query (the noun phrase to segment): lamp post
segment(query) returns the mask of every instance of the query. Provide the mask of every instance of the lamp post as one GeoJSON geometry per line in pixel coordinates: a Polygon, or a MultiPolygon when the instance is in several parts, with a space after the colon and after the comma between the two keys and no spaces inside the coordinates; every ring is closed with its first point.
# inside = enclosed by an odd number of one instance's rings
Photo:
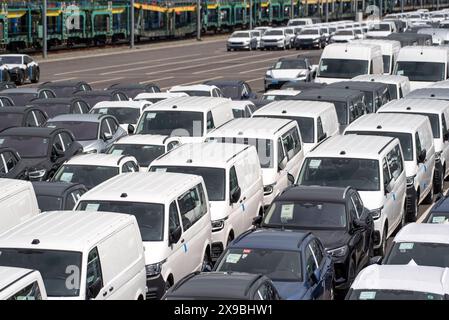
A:
{"type": "Polygon", "coordinates": [[[133,49],[135,45],[135,40],[134,42],[135,34],[135,19],[134,4],[134,0],[130,0],[130,48],[133,49]]]}
{"type": "Polygon", "coordinates": [[[43,42],[42,50],[42,54],[44,59],[48,58],[47,57],[47,0],[43,0],[43,4],[42,21],[43,30],[42,35],[42,44],[43,42]]]}

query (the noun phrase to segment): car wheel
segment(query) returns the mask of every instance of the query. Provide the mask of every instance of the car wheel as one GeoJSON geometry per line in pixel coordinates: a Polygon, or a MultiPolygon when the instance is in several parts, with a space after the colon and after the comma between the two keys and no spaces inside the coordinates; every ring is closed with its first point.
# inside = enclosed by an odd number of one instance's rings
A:
{"type": "Polygon", "coordinates": [[[444,176],[443,167],[441,167],[441,170],[437,170],[435,173],[434,184],[434,193],[437,194],[442,193],[444,190],[444,176]]]}
{"type": "Polygon", "coordinates": [[[348,286],[351,286],[355,279],[356,275],[356,267],[355,263],[353,259],[350,260],[350,261],[348,273],[348,286]]]}
{"type": "Polygon", "coordinates": [[[227,239],[226,246],[227,248],[231,242],[232,242],[233,238],[231,234],[229,234],[227,239]]]}
{"type": "Polygon", "coordinates": [[[205,253],[203,259],[201,270],[203,272],[210,272],[212,269],[212,263],[207,253],[205,253]]]}
{"type": "Polygon", "coordinates": [[[17,75],[15,82],[16,85],[23,85],[24,81],[24,75],[22,70],[20,70],[17,75]]]}
{"type": "Polygon", "coordinates": [[[168,279],[165,283],[165,289],[164,287],[165,293],[166,293],[172,286],[169,280],[168,279]]]}
{"type": "Polygon", "coordinates": [[[229,48],[227,48],[227,51],[230,52],[232,50],[229,48]]]}
{"type": "Polygon", "coordinates": [[[32,83],[38,83],[40,78],[40,71],[38,67],[37,69],[36,67],[35,72],[32,79],[31,80],[32,83]]]}
{"type": "Polygon", "coordinates": [[[423,201],[424,204],[431,204],[433,203],[434,195],[434,190],[433,185],[432,185],[429,192],[423,201]]]}
{"type": "Polygon", "coordinates": [[[386,251],[387,235],[387,229],[388,228],[384,227],[382,239],[382,243],[381,243],[380,247],[375,250],[375,255],[382,256],[384,256],[386,251]]]}

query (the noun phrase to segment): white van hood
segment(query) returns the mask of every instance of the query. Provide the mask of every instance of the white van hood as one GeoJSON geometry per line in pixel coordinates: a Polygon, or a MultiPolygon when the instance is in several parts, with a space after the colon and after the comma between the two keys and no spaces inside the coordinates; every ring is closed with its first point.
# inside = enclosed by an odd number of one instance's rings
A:
{"type": "Polygon", "coordinates": [[[277,172],[272,168],[262,168],[262,172],[263,184],[265,186],[272,184],[276,182],[277,172]]]}
{"type": "Polygon", "coordinates": [[[145,260],[145,265],[154,264],[154,263],[158,263],[166,259],[169,254],[168,249],[169,251],[169,247],[167,241],[155,241],[149,242],[143,241],[144,252],[145,260]]]}
{"type": "Polygon", "coordinates": [[[316,77],[315,82],[317,83],[321,83],[330,84],[347,80],[348,79],[342,78],[330,78],[320,77],[316,77]]]}
{"type": "Polygon", "coordinates": [[[364,205],[367,209],[372,210],[377,209],[383,206],[384,200],[384,196],[381,191],[359,191],[360,196],[364,205]]]}
{"type": "Polygon", "coordinates": [[[307,75],[307,70],[305,69],[279,69],[275,70],[271,70],[272,78],[277,79],[295,79],[299,77],[303,77],[307,75]]]}
{"type": "Polygon", "coordinates": [[[228,215],[229,204],[225,201],[210,201],[211,219],[213,221],[223,219],[227,217],[228,215]]]}
{"type": "Polygon", "coordinates": [[[368,31],[367,34],[367,36],[375,38],[376,37],[386,37],[388,36],[393,32],[389,31],[368,31]]]}
{"type": "Polygon", "coordinates": [[[262,41],[267,40],[275,40],[280,41],[285,39],[285,36],[279,35],[271,35],[273,36],[267,35],[269,36],[262,36],[262,41]]]}
{"type": "Polygon", "coordinates": [[[303,145],[304,155],[307,155],[314,146],[316,146],[316,143],[304,143],[303,145]]]}
{"type": "Polygon", "coordinates": [[[435,82],[416,81],[410,81],[410,91],[427,87],[435,82]]]}
{"type": "Polygon", "coordinates": [[[417,171],[417,166],[416,161],[404,161],[405,166],[406,176],[408,177],[416,175],[417,171]]]}

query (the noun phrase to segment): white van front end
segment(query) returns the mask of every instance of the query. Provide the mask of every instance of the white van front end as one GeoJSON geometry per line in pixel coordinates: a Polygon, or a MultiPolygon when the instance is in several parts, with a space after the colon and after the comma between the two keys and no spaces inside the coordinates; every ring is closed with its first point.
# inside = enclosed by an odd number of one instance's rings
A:
{"type": "Polygon", "coordinates": [[[375,249],[379,248],[383,241],[383,231],[387,217],[382,211],[384,204],[385,200],[385,196],[382,190],[377,191],[359,191],[359,194],[362,200],[365,207],[371,211],[374,223],[374,247],[375,249]]]}
{"type": "Polygon", "coordinates": [[[212,256],[212,260],[216,260],[221,254],[227,245],[230,232],[233,229],[236,222],[231,220],[235,219],[235,215],[232,217],[230,210],[229,199],[224,201],[210,201],[211,216],[212,232],[212,247],[211,252],[212,256]]]}
{"type": "Polygon", "coordinates": [[[271,204],[275,197],[279,195],[288,185],[287,173],[277,172],[277,168],[262,168],[262,172],[264,189],[264,193],[263,204],[264,208],[267,208],[271,204]]]}
{"type": "Polygon", "coordinates": [[[172,254],[172,250],[166,241],[143,241],[144,250],[146,271],[146,280],[147,288],[146,299],[160,299],[165,292],[167,279],[170,274],[177,274],[177,270],[173,270],[177,266],[170,266],[170,255],[172,254]]]}

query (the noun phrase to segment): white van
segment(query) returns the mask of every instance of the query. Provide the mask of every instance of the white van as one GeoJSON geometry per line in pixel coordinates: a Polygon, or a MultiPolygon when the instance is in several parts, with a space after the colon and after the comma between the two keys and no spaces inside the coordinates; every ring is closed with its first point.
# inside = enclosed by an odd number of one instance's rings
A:
{"type": "Polygon", "coordinates": [[[17,225],[27,220],[36,216],[40,213],[36,196],[31,182],[12,179],[0,179],[0,234],[17,225]]]}
{"type": "Polygon", "coordinates": [[[392,100],[396,99],[400,99],[406,96],[410,91],[410,82],[408,77],[397,75],[359,75],[351,80],[358,81],[367,81],[378,82],[387,84],[389,89],[390,99],[392,100]]]}
{"type": "Polygon", "coordinates": [[[314,24],[312,18],[296,18],[294,19],[289,19],[287,26],[303,26],[310,25],[314,24]]]}
{"type": "Polygon", "coordinates": [[[141,93],[137,95],[134,99],[134,101],[145,101],[153,103],[172,98],[182,97],[186,97],[190,96],[186,93],[182,92],[162,92],[150,93],[144,92],[146,93],[141,93]]]}
{"type": "Polygon", "coordinates": [[[134,215],[139,226],[143,242],[146,268],[147,299],[160,299],[167,289],[188,274],[201,269],[210,262],[211,228],[211,221],[208,198],[202,177],[185,174],[163,173],[136,173],[118,176],[107,181],[83,195],[78,202],[75,210],[90,211],[105,210],[134,215]]]}
{"type": "Polygon", "coordinates": [[[371,27],[367,33],[367,36],[370,37],[374,38],[379,37],[386,37],[392,33],[393,33],[397,32],[396,25],[393,21],[385,21],[371,25],[371,27]]]}
{"type": "Polygon", "coordinates": [[[402,151],[399,140],[391,137],[345,135],[332,137],[324,141],[312,150],[306,157],[299,177],[298,184],[303,185],[318,185],[340,187],[351,186],[358,190],[364,204],[372,213],[375,227],[374,240],[375,246],[381,255],[385,254],[386,239],[391,236],[397,227],[405,224],[406,188],[406,177],[402,151]]]}
{"type": "Polygon", "coordinates": [[[217,128],[233,119],[232,105],[231,100],[223,98],[197,97],[180,97],[161,101],[148,107],[140,117],[135,134],[147,134],[168,135],[172,137],[179,137],[180,143],[198,142],[202,142],[206,134],[216,128],[217,128]]]}
{"type": "Polygon", "coordinates": [[[19,268],[11,267],[4,267],[0,266],[0,300],[47,300],[47,296],[43,280],[39,272],[40,271],[19,268]]]}
{"type": "Polygon", "coordinates": [[[207,135],[207,140],[225,143],[225,142],[252,145],[256,147],[262,169],[264,189],[264,206],[270,205],[273,199],[292,183],[293,183],[299,173],[299,169],[304,157],[304,150],[301,135],[296,121],[284,119],[262,118],[239,118],[213,131],[207,135]]]}
{"type": "Polygon", "coordinates": [[[327,137],[339,134],[339,123],[335,107],[333,103],[317,101],[297,100],[294,101],[289,100],[273,102],[257,110],[252,117],[257,118],[275,118],[295,120],[298,124],[300,131],[304,147],[304,153],[306,154],[318,143],[327,137]]]}
{"type": "Polygon", "coordinates": [[[144,252],[141,238],[136,219],[132,216],[114,213],[108,213],[61,211],[54,211],[45,213],[23,223],[0,236],[0,265],[38,270],[42,276],[49,299],[60,299],[82,300],[86,299],[107,300],[125,300],[144,299],[146,289],[144,252]]]}
{"type": "Polygon", "coordinates": [[[402,99],[389,102],[378,110],[378,113],[383,113],[416,114],[428,117],[432,128],[433,137],[435,149],[435,163],[436,169],[433,183],[434,185],[434,193],[438,193],[443,192],[443,187],[444,179],[449,175],[449,131],[447,125],[449,122],[449,101],[443,100],[413,99],[402,99]]]}
{"type": "Polygon", "coordinates": [[[406,114],[366,114],[345,129],[345,134],[370,135],[395,137],[400,140],[403,153],[407,178],[407,217],[409,221],[416,221],[419,209],[418,207],[421,202],[428,204],[433,203],[433,179],[435,171],[435,150],[432,130],[429,119],[426,116],[406,114]]]}
{"type": "Polygon", "coordinates": [[[434,82],[440,81],[448,79],[449,55],[449,51],[447,47],[417,46],[406,46],[401,49],[398,56],[393,73],[399,75],[407,76],[410,80],[411,90],[417,89],[425,87],[434,82]]]}
{"type": "Polygon", "coordinates": [[[362,40],[356,40],[351,43],[372,44],[380,46],[383,59],[383,73],[387,75],[392,74],[394,67],[394,65],[397,59],[399,52],[401,48],[401,42],[393,40],[375,39],[366,39],[362,40]]]}
{"type": "Polygon", "coordinates": [[[350,79],[356,76],[364,74],[383,74],[383,60],[380,46],[368,44],[336,43],[326,46],[322,53],[315,82],[324,83],[332,83],[340,81],[343,79],[350,79]]]}
{"type": "Polygon", "coordinates": [[[150,171],[183,173],[199,175],[203,177],[211,206],[212,232],[212,259],[216,260],[230,241],[252,227],[253,218],[263,214],[263,179],[258,156],[255,147],[241,144],[204,142],[200,144],[186,144],[153,161],[149,169],[150,171]]]}
{"type": "Polygon", "coordinates": [[[440,45],[445,45],[449,44],[449,30],[442,28],[421,28],[423,29],[419,29],[417,33],[420,34],[427,34],[432,36],[432,44],[437,46],[440,45]]]}

